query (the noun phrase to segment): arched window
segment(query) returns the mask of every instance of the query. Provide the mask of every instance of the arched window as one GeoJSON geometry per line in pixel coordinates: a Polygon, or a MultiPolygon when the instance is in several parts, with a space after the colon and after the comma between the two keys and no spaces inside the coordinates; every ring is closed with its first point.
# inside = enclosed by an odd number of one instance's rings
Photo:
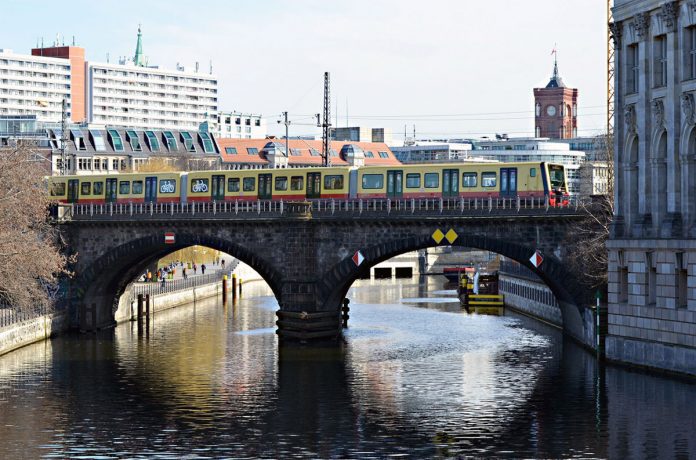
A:
{"type": "Polygon", "coordinates": [[[540,103],[537,102],[535,108],[535,112],[537,117],[539,117],[541,114],[541,107],[540,103]]]}

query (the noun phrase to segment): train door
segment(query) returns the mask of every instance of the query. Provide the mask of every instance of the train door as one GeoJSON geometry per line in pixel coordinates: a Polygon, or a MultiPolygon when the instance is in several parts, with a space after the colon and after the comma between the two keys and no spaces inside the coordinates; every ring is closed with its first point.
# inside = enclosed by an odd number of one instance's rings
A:
{"type": "Polygon", "coordinates": [[[263,200],[267,200],[272,198],[272,174],[259,174],[258,198],[263,200]]]}
{"type": "Polygon", "coordinates": [[[106,180],[105,201],[108,203],[117,202],[117,178],[107,178],[106,180]]]}
{"type": "Polygon", "coordinates": [[[317,172],[307,173],[307,179],[306,198],[320,198],[321,194],[321,173],[317,172]]]}
{"type": "Polygon", "coordinates": [[[69,203],[77,203],[79,195],[79,179],[69,179],[68,182],[67,199],[69,203]]]}
{"type": "Polygon", "coordinates": [[[157,176],[150,176],[145,178],[145,194],[144,201],[147,203],[155,203],[157,200],[157,176]]]}
{"type": "Polygon", "coordinates": [[[225,175],[213,175],[212,177],[211,196],[212,201],[224,201],[225,197],[225,175]]]}
{"type": "Polygon", "coordinates": [[[387,172],[387,198],[401,198],[403,195],[403,171],[399,170],[392,170],[387,172]]]}
{"type": "Polygon", "coordinates": [[[458,197],[459,193],[459,169],[443,169],[443,198],[454,197],[458,197]]]}
{"type": "Polygon", "coordinates": [[[504,197],[517,197],[517,168],[501,168],[500,173],[500,195],[504,197]]]}

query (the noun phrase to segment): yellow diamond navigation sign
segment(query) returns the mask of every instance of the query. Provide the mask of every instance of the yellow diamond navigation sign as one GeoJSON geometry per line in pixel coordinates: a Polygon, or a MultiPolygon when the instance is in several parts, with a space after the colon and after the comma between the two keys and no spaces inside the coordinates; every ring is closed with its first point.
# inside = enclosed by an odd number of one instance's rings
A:
{"type": "Polygon", "coordinates": [[[454,241],[458,238],[458,234],[453,230],[455,229],[450,229],[445,235],[445,237],[450,244],[454,243],[454,241]]]}
{"type": "Polygon", "coordinates": [[[438,229],[432,234],[432,238],[438,245],[442,241],[445,236],[441,230],[439,229],[438,229]]]}

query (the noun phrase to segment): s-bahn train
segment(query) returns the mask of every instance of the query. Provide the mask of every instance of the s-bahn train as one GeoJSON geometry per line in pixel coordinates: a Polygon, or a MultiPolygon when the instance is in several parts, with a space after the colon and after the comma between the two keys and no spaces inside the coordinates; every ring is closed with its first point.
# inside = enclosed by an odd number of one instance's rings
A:
{"type": "Polygon", "coordinates": [[[215,171],[110,174],[48,177],[50,196],[58,202],[83,204],[126,203],[151,203],[268,200],[415,198],[497,198],[501,197],[542,198],[548,196],[551,205],[565,201],[568,195],[566,171],[563,165],[540,162],[522,162],[518,163],[472,163],[347,167],[325,167],[215,171]]]}

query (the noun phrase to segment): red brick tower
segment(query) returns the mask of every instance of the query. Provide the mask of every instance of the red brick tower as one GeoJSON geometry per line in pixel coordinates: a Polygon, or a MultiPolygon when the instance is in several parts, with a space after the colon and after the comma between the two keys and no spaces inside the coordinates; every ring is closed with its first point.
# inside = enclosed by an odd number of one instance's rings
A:
{"type": "Polygon", "coordinates": [[[535,136],[556,139],[566,139],[577,137],[577,109],[578,89],[566,87],[558,73],[557,61],[555,61],[553,76],[545,88],[534,88],[535,108],[535,136]]]}

